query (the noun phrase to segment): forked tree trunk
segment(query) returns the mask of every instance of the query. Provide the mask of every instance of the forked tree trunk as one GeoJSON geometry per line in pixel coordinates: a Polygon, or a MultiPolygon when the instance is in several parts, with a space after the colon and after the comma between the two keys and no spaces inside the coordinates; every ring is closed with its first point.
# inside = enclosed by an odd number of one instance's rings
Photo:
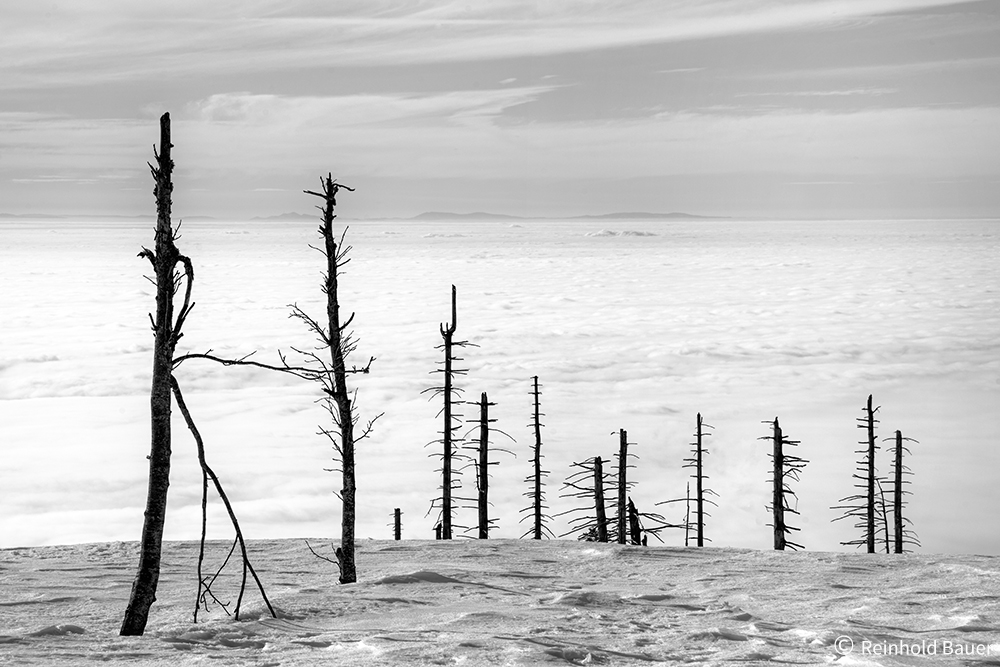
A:
{"type": "Polygon", "coordinates": [[[150,609],[156,598],[169,483],[171,452],[171,384],[173,357],[179,331],[174,325],[175,267],[180,259],[180,254],[174,243],[174,232],[171,223],[172,172],[170,118],[166,112],[160,119],[160,150],[156,157],[157,167],[150,167],[155,181],[154,192],[157,208],[157,220],[154,251],[145,250],[139,255],[148,257],[153,264],[156,284],[156,309],[152,377],[150,396],[151,424],[148,489],[141,540],[139,565],[120,631],[122,636],[143,635],[150,609]]]}

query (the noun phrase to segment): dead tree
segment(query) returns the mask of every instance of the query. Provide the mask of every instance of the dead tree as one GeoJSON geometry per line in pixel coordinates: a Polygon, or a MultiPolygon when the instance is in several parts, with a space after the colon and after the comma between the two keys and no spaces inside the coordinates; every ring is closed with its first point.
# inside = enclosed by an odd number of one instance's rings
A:
{"type": "Polygon", "coordinates": [[[905,487],[911,483],[907,478],[912,475],[912,471],[903,462],[904,454],[910,454],[909,448],[905,446],[904,442],[918,442],[913,439],[903,437],[902,432],[896,429],[894,437],[894,456],[892,468],[893,478],[892,486],[894,530],[893,541],[893,549],[895,554],[901,554],[907,551],[906,546],[920,546],[920,542],[913,530],[909,527],[911,523],[909,519],[904,517],[903,509],[906,505],[904,496],[912,494],[905,487]]]}
{"type": "Polygon", "coordinates": [[[179,227],[174,229],[171,221],[173,161],[169,113],[164,113],[160,119],[160,150],[153,149],[157,166],[149,165],[154,181],[154,192],[157,208],[157,219],[153,249],[143,248],[139,255],[152,263],[154,276],[151,280],[156,288],[156,317],[150,316],[154,336],[153,367],[150,398],[151,432],[148,490],[140,548],[139,564],[120,630],[122,636],[143,635],[149,612],[156,598],[169,483],[172,439],[171,426],[172,396],[176,397],[178,405],[197,444],[203,476],[203,513],[201,549],[198,564],[199,592],[196,608],[210,596],[215,600],[210,581],[201,576],[204,554],[208,478],[212,480],[227,509],[237,536],[233,549],[240,543],[244,570],[236,612],[238,617],[248,571],[253,575],[270,610],[274,614],[260,581],[250,563],[240,527],[219,479],[207,464],[202,441],[181,394],[174,372],[181,362],[194,356],[201,356],[225,363],[268,366],[242,360],[222,360],[207,354],[174,357],[184,324],[194,305],[192,297],[194,274],[192,260],[180,253],[176,245],[179,227]],[[183,285],[183,294],[181,306],[175,311],[175,299],[183,285]]]}
{"type": "Polygon", "coordinates": [[[718,496],[715,492],[705,486],[705,482],[708,478],[704,471],[704,457],[709,453],[704,444],[704,438],[711,436],[706,430],[714,427],[703,422],[702,415],[698,412],[696,423],[695,441],[691,443],[692,451],[690,458],[686,458],[682,467],[695,470],[691,476],[695,483],[695,516],[694,529],[697,546],[702,547],[706,539],[704,535],[705,517],[709,516],[705,510],[705,504],[717,506],[715,502],[706,496],[718,496]]]}
{"type": "Polygon", "coordinates": [[[315,376],[323,391],[322,405],[333,423],[333,428],[320,427],[319,433],[328,439],[334,447],[335,459],[342,477],[342,487],[338,495],[342,503],[341,544],[335,551],[342,584],[357,582],[355,550],[356,498],[356,445],[370,434],[374,423],[382,414],[372,419],[360,433],[355,432],[358,422],[355,406],[356,391],[352,394],[347,385],[347,375],[354,373],[368,373],[374,358],[370,358],[364,367],[347,368],[347,360],[357,347],[357,340],[348,328],[355,318],[353,313],[343,321],[340,314],[339,281],[343,268],[349,261],[350,246],[344,244],[346,227],[338,242],[334,229],[336,197],[340,190],[355,191],[350,187],[338,183],[329,175],[320,179],[322,192],[307,190],[303,192],[323,199],[323,205],[315,207],[321,212],[321,222],[318,231],[323,241],[323,248],[317,248],[325,258],[325,271],[321,288],[326,298],[326,316],[324,325],[310,316],[296,304],[291,305],[291,317],[301,320],[320,343],[316,351],[295,350],[320,371],[315,376]]]}
{"type": "MultiPolygon", "coordinates": [[[[489,402],[487,392],[482,392],[478,405],[480,410],[478,419],[469,421],[476,424],[479,432],[477,443],[467,448],[475,451],[476,455],[472,463],[475,468],[477,485],[477,507],[478,521],[477,525],[478,539],[488,539],[490,529],[495,527],[496,519],[490,518],[489,511],[491,504],[489,500],[489,467],[500,463],[490,460],[490,435],[491,431],[500,433],[513,441],[513,437],[502,431],[489,426],[497,420],[489,418],[489,407],[497,404],[489,402]]],[[[510,450],[501,449],[499,451],[514,455],[510,450]]]]}
{"type": "Polygon", "coordinates": [[[540,412],[540,390],[537,376],[532,376],[533,388],[531,393],[533,397],[533,410],[532,421],[529,427],[533,429],[534,441],[532,452],[533,473],[524,479],[531,487],[523,495],[531,500],[531,506],[521,509],[521,513],[528,512],[519,522],[523,522],[530,518],[533,526],[520,537],[531,535],[532,539],[541,540],[543,536],[555,537],[547,525],[549,518],[545,511],[549,508],[545,503],[544,480],[551,472],[542,468],[542,448],[541,429],[543,425],[539,419],[545,414],[540,412]]]}
{"type": "Polygon", "coordinates": [[[620,544],[626,544],[628,536],[628,505],[627,501],[628,495],[635,483],[628,481],[628,469],[635,467],[629,463],[629,457],[636,458],[634,454],[629,454],[628,450],[629,444],[627,437],[626,429],[620,429],[618,433],[619,437],[619,449],[616,455],[617,459],[617,472],[614,477],[617,491],[617,499],[614,505],[616,520],[614,532],[614,538],[620,544]]]}
{"type": "Polygon", "coordinates": [[[772,441],[772,451],[770,455],[772,462],[772,501],[768,508],[772,515],[772,523],[767,525],[773,526],[775,550],[794,549],[803,549],[803,546],[787,539],[788,535],[801,529],[786,524],[785,513],[799,514],[797,508],[797,496],[790,486],[790,481],[800,481],[800,473],[808,461],[785,451],[785,446],[797,446],[801,442],[788,439],[783,433],[777,417],[772,421],[762,422],[772,426],[772,434],[759,439],[772,441]],[[796,499],[795,507],[789,501],[790,497],[796,499]]]}
{"type": "MultiPolygon", "coordinates": [[[[860,456],[855,473],[851,476],[858,482],[854,485],[862,492],[840,499],[839,504],[830,508],[844,513],[833,521],[851,518],[856,519],[855,528],[861,529],[862,535],[858,539],[842,542],[841,545],[866,546],[868,553],[875,553],[878,537],[876,524],[880,514],[876,504],[876,489],[882,480],[877,476],[876,459],[877,447],[875,429],[879,421],[875,416],[880,407],[873,407],[873,398],[870,394],[863,410],[863,417],[857,419],[857,427],[865,431],[865,438],[858,443],[863,447],[855,452],[860,456]]],[[[886,520],[884,514],[880,518],[886,520]]]]}
{"type": "Polygon", "coordinates": [[[570,530],[558,536],[561,538],[573,534],[579,534],[579,539],[591,541],[609,542],[609,521],[607,516],[605,498],[607,492],[613,488],[611,476],[604,471],[603,460],[599,456],[582,463],[572,462],[572,467],[580,469],[568,476],[563,485],[564,492],[559,497],[580,499],[584,504],[554,515],[556,517],[570,515],[575,515],[569,521],[570,530]]]}
{"type": "Polygon", "coordinates": [[[690,537],[690,530],[691,526],[690,515],[690,502],[691,498],[690,493],[690,482],[688,482],[686,486],[685,511],[684,527],[685,535],[685,539],[684,543],[685,547],[689,547],[690,537]]]}
{"type": "Polygon", "coordinates": [[[455,407],[460,404],[461,388],[455,386],[454,381],[457,376],[468,374],[466,369],[455,368],[455,363],[464,360],[455,356],[455,349],[474,345],[466,341],[455,341],[454,336],[457,329],[457,289],[451,285],[451,324],[442,323],[439,328],[444,343],[436,348],[444,351],[443,367],[431,372],[443,374],[443,385],[430,388],[421,393],[431,393],[431,397],[442,396],[443,406],[437,415],[443,417],[442,435],[441,439],[428,444],[441,443],[442,449],[440,456],[442,462],[441,471],[442,476],[441,496],[432,501],[428,514],[437,506],[439,510],[440,539],[449,540],[453,538],[453,520],[455,515],[456,501],[470,501],[470,499],[454,497],[454,492],[461,487],[458,475],[460,469],[456,464],[468,458],[458,452],[462,439],[459,433],[461,416],[456,412],[455,407]]]}
{"type": "Polygon", "coordinates": [[[401,516],[402,513],[400,508],[395,508],[393,514],[393,533],[395,541],[400,541],[402,533],[401,516]]]}
{"type": "Polygon", "coordinates": [[[160,119],[160,151],[154,153],[157,166],[149,165],[153,176],[157,213],[154,250],[143,248],[139,255],[148,259],[153,267],[156,290],[156,316],[152,323],[154,338],[152,379],[150,397],[151,419],[151,441],[148,490],[141,541],[139,566],[121,628],[120,635],[143,635],[149,611],[155,599],[158,580],[169,483],[171,448],[171,384],[174,354],[184,321],[193,305],[190,300],[193,276],[192,262],[180,253],[175,243],[177,235],[171,221],[173,163],[169,113],[164,113],[160,119]],[[175,318],[173,301],[183,277],[185,284],[183,303],[175,318]],[[176,271],[179,264],[183,268],[182,276],[176,271]]]}

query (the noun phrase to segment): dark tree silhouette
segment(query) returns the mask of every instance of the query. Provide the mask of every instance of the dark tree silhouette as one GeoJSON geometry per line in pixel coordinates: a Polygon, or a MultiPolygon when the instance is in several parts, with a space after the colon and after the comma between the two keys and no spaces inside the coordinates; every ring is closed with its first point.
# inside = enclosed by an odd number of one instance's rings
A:
{"type": "Polygon", "coordinates": [[[554,515],[558,516],[575,515],[569,521],[569,531],[558,536],[561,538],[573,534],[579,534],[579,539],[602,542],[609,542],[609,521],[607,516],[605,499],[607,492],[613,488],[611,476],[604,471],[604,462],[599,456],[585,462],[574,462],[571,467],[579,469],[565,480],[563,487],[566,492],[559,497],[580,499],[584,504],[554,515]]]}
{"type": "Polygon", "coordinates": [[[442,438],[429,444],[440,442],[442,446],[440,457],[442,462],[441,471],[442,475],[441,496],[432,500],[428,513],[438,507],[440,520],[436,527],[437,539],[453,539],[453,524],[456,508],[456,501],[471,501],[471,499],[455,497],[454,491],[461,488],[458,463],[469,459],[458,451],[462,441],[459,433],[461,417],[454,408],[460,403],[461,388],[455,387],[454,380],[458,376],[467,374],[467,369],[456,368],[455,363],[464,360],[455,356],[454,349],[474,345],[466,341],[455,341],[454,336],[457,329],[457,289],[451,285],[451,324],[441,324],[439,329],[444,343],[436,348],[444,351],[443,367],[431,372],[443,374],[443,384],[428,389],[421,393],[431,393],[431,397],[442,396],[443,406],[438,415],[443,417],[442,438]]]}
{"type": "Polygon", "coordinates": [[[350,187],[337,183],[330,174],[320,179],[322,192],[304,190],[308,194],[323,199],[323,205],[315,207],[321,212],[321,223],[318,230],[324,245],[318,249],[326,259],[322,290],[326,298],[326,326],[310,316],[296,304],[291,305],[291,316],[302,321],[321,343],[317,351],[295,350],[308,359],[311,365],[320,370],[315,376],[323,390],[322,404],[334,425],[333,429],[320,426],[320,433],[332,442],[342,479],[342,487],[338,495],[342,503],[341,544],[335,552],[340,573],[339,581],[343,584],[357,582],[355,550],[356,498],[356,445],[370,434],[374,423],[382,414],[372,419],[362,431],[357,432],[358,417],[355,408],[356,390],[353,396],[347,385],[347,375],[354,373],[368,373],[374,357],[363,367],[347,368],[346,361],[357,348],[357,341],[348,328],[355,318],[353,313],[343,322],[340,314],[339,279],[343,268],[349,261],[350,246],[344,244],[346,228],[338,241],[334,231],[336,197],[340,190],[354,191],[350,187]]]}
{"type": "MultiPolygon", "coordinates": [[[[703,422],[702,415],[698,412],[696,422],[695,441],[691,443],[692,449],[691,457],[684,459],[683,468],[694,469],[691,477],[695,482],[695,516],[694,527],[697,546],[702,547],[706,539],[704,535],[705,517],[710,516],[705,510],[705,504],[717,506],[715,502],[706,496],[718,496],[714,491],[706,487],[705,482],[708,478],[704,471],[704,457],[709,453],[704,444],[704,439],[712,435],[705,430],[713,427],[703,422]]],[[[685,525],[689,522],[690,518],[685,518],[685,525]]],[[[687,491],[690,495],[690,485],[687,491]]]]}
{"type": "MultiPolygon", "coordinates": [[[[489,509],[491,505],[489,501],[489,467],[500,463],[490,459],[491,432],[498,432],[513,441],[514,439],[504,432],[489,426],[497,421],[489,417],[489,407],[497,405],[488,400],[487,393],[482,391],[480,401],[475,404],[479,406],[479,417],[468,422],[477,424],[478,436],[476,442],[466,448],[475,452],[472,462],[476,472],[477,494],[476,506],[478,515],[477,534],[478,539],[488,539],[490,529],[495,527],[496,519],[489,516],[489,509]]],[[[513,455],[515,454],[505,449],[493,448],[493,452],[498,450],[513,455]]]]}
{"type": "Polygon", "coordinates": [[[620,544],[626,544],[628,537],[628,495],[635,483],[628,481],[627,471],[635,467],[629,463],[629,457],[636,458],[634,454],[628,452],[629,443],[626,430],[621,428],[618,432],[619,438],[619,448],[616,454],[617,462],[617,472],[614,477],[617,493],[617,499],[614,505],[616,520],[614,532],[614,539],[620,544]]]}
{"type": "Polygon", "coordinates": [[[401,517],[402,513],[400,508],[395,508],[393,514],[393,533],[395,541],[401,541],[402,530],[401,517]]]}
{"type": "Polygon", "coordinates": [[[893,438],[894,444],[894,456],[892,468],[893,476],[892,484],[894,529],[893,543],[894,553],[901,554],[907,551],[906,546],[920,546],[919,539],[910,527],[911,522],[903,513],[903,509],[906,505],[904,496],[913,494],[905,488],[911,483],[907,478],[913,474],[910,468],[904,464],[904,454],[910,454],[909,448],[905,446],[904,442],[919,442],[913,439],[903,437],[901,430],[896,430],[893,438]]]}
{"type": "Polygon", "coordinates": [[[175,243],[177,233],[171,222],[173,162],[169,112],[160,117],[160,151],[154,153],[157,166],[149,165],[153,176],[157,213],[154,250],[143,248],[139,255],[152,263],[156,290],[156,316],[152,323],[154,338],[152,379],[150,397],[151,419],[151,441],[148,490],[141,541],[139,566],[121,628],[120,635],[142,635],[156,594],[158,580],[169,483],[171,451],[171,384],[175,349],[185,320],[193,306],[190,299],[193,279],[193,268],[190,259],[180,253],[175,243]],[[184,302],[174,317],[174,299],[182,279],[185,283],[184,302]],[[176,271],[179,264],[183,268],[182,276],[176,271]]]}
{"type": "Polygon", "coordinates": [[[523,495],[531,500],[531,506],[521,509],[521,513],[528,512],[519,522],[532,519],[532,526],[521,537],[531,535],[532,539],[541,540],[544,536],[555,537],[547,525],[549,517],[546,513],[548,507],[545,502],[544,480],[551,472],[542,468],[542,448],[541,429],[543,425],[540,419],[545,414],[540,412],[540,392],[538,376],[532,376],[533,388],[531,393],[533,397],[533,410],[532,421],[529,426],[533,429],[534,439],[532,449],[533,455],[532,459],[533,469],[532,474],[525,478],[525,482],[529,483],[530,487],[523,495]]]}
{"type": "Polygon", "coordinates": [[[249,558],[238,521],[219,478],[207,463],[202,440],[181,393],[174,372],[183,361],[190,358],[205,358],[229,365],[252,365],[302,376],[309,370],[288,366],[276,367],[249,361],[245,357],[239,360],[221,359],[208,353],[174,356],[184,324],[194,305],[192,299],[194,273],[192,261],[176,247],[179,227],[174,228],[171,221],[173,161],[169,112],[160,117],[160,150],[153,149],[157,166],[149,165],[154,181],[157,218],[153,249],[143,248],[139,255],[149,260],[155,276],[151,279],[156,288],[156,317],[150,316],[154,337],[154,356],[150,398],[151,418],[151,442],[147,499],[140,548],[139,564],[120,630],[122,636],[143,635],[150,609],[155,600],[160,570],[162,542],[169,484],[172,438],[171,425],[172,397],[176,397],[179,408],[196,442],[199,462],[203,473],[202,528],[198,567],[199,593],[196,600],[195,621],[199,604],[206,604],[209,597],[217,601],[210,584],[217,578],[239,543],[243,565],[243,578],[235,611],[238,619],[248,571],[252,574],[270,611],[274,613],[249,558]],[[226,507],[237,536],[229,555],[214,577],[207,579],[202,576],[206,534],[207,488],[210,478],[226,507]],[[182,303],[175,313],[174,301],[183,285],[182,303]]]}
{"type": "Polygon", "coordinates": [[[777,417],[772,421],[762,422],[772,426],[772,434],[759,439],[772,441],[772,451],[770,455],[772,462],[772,501],[768,508],[772,515],[772,524],[774,535],[774,550],[783,550],[787,547],[793,549],[803,549],[803,546],[787,539],[788,535],[801,529],[786,524],[785,513],[799,514],[798,510],[789,501],[790,497],[797,499],[796,495],[789,485],[790,481],[800,481],[800,473],[808,461],[785,451],[785,446],[798,446],[800,442],[789,439],[784,435],[777,417]]]}
{"type": "Polygon", "coordinates": [[[878,539],[877,528],[877,519],[886,520],[884,512],[880,513],[876,503],[876,488],[884,481],[877,476],[876,459],[877,446],[875,431],[879,421],[875,416],[881,407],[873,407],[873,396],[869,395],[861,418],[857,418],[857,427],[865,431],[865,439],[858,442],[863,448],[855,452],[860,456],[856,471],[852,476],[857,482],[854,486],[863,492],[840,499],[839,504],[830,508],[844,513],[833,521],[851,518],[856,520],[855,527],[862,530],[861,538],[840,543],[843,545],[866,546],[868,553],[875,553],[878,539]]]}

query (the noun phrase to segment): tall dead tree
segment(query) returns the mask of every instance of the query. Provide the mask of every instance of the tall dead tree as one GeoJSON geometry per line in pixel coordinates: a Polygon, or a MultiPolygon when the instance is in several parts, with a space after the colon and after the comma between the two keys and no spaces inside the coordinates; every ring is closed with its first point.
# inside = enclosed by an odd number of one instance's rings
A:
{"type": "Polygon", "coordinates": [[[571,467],[579,469],[565,480],[563,487],[566,492],[559,497],[579,499],[584,504],[559,513],[553,516],[575,515],[569,521],[569,530],[558,537],[579,534],[579,539],[601,542],[609,542],[609,521],[607,517],[605,495],[612,487],[612,477],[604,471],[603,460],[598,456],[585,462],[574,462],[571,467]]]}
{"type": "Polygon", "coordinates": [[[324,324],[311,317],[296,304],[291,305],[291,316],[302,321],[321,343],[317,351],[295,350],[321,371],[315,375],[323,390],[322,404],[334,425],[333,429],[321,426],[319,432],[332,443],[343,486],[338,494],[342,505],[341,528],[341,545],[335,551],[342,584],[357,582],[355,549],[356,501],[356,444],[370,434],[373,424],[381,415],[376,416],[360,433],[356,432],[358,421],[352,394],[347,385],[347,375],[354,373],[368,373],[374,357],[363,367],[348,368],[346,361],[357,348],[357,340],[348,328],[355,318],[353,313],[343,321],[340,312],[339,280],[343,268],[349,261],[350,246],[344,244],[346,228],[338,240],[334,230],[336,198],[340,190],[355,191],[350,187],[336,182],[329,173],[321,180],[321,193],[305,189],[304,193],[323,199],[323,205],[315,207],[321,212],[321,222],[318,231],[323,241],[323,247],[318,249],[326,260],[321,289],[326,299],[326,316],[324,324]]]}
{"type": "MultiPolygon", "coordinates": [[[[478,539],[488,539],[490,529],[495,527],[496,519],[489,517],[489,509],[491,505],[489,501],[489,468],[500,463],[490,459],[491,432],[498,432],[513,441],[513,438],[506,433],[490,426],[497,421],[489,417],[489,408],[497,404],[488,401],[487,393],[482,391],[480,400],[477,404],[479,408],[479,419],[469,421],[476,424],[479,434],[476,444],[467,448],[476,452],[472,462],[476,472],[477,492],[477,499],[476,504],[478,517],[477,528],[478,539]]],[[[499,451],[514,455],[510,450],[501,449],[499,451]]]]}
{"type": "Polygon", "coordinates": [[[709,516],[705,510],[705,504],[716,506],[715,502],[706,496],[718,496],[714,491],[706,487],[705,482],[708,478],[704,471],[704,457],[709,453],[704,444],[704,439],[712,435],[706,431],[714,427],[703,422],[702,415],[698,412],[696,422],[695,441],[691,443],[692,448],[691,457],[684,459],[683,468],[694,469],[691,477],[695,482],[695,515],[694,528],[696,543],[699,547],[704,546],[705,538],[704,533],[705,517],[709,516]]]}
{"type": "Polygon", "coordinates": [[[193,276],[191,260],[180,253],[175,243],[177,236],[171,220],[173,163],[169,112],[160,117],[160,151],[154,150],[156,166],[149,165],[153,176],[157,213],[154,250],[143,248],[139,255],[152,263],[156,290],[156,316],[152,323],[154,337],[152,379],[150,395],[151,425],[148,489],[141,540],[139,565],[120,631],[120,635],[143,635],[150,607],[154,604],[160,569],[160,560],[168,494],[171,454],[171,383],[175,348],[180,337],[183,324],[193,305],[190,300],[193,276]],[[182,277],[185,281],[184,302],[175,318],[174,299],[182,277]],[[183,268],[183,276],[177,273],[178,264],[183,268]]]}
{"type": "MultiPolygon", "coordinates": [[[[157,217],[153,249],[143,248],[139,255],[151,261],[154,275],[150,280],[156,286],[156,315],[150,317],[154,334],[153,367],[150,397],[151,435],[148,488],[138,568],[120,630],[122,636],[135,636],[144,634],[150,609],[155,600],[160,570],[163,532],[165,521],[170,472],[172,439],[171,424],[172,396],[176,397],[179,408],[196,442],[199,462],[203,475],[202,530],[198,566],[199,588],[195,611],[196,621],[198,606],[210,596],[217,600],[210,588],[218,573],[210,579],[202,578],[206,535],[207,488],[210,478],[225,505],[236,534],[230,557],[239,543],[243,565],[243,577],[235,612],[238,620],[248,572],[252,574],[270,611],[274,614],[263,587],[250,562],[240,526],[219,478],[207,463],[202,440],[183,398],[173,371],[185,360],[196,357],[206,358],[228,365],[251,365],[298,374],[303,370],[287,366],[275,367],[248,361],[220,359],[209,354],[192,354],[174,357],[184,324],[194,305],[191,299],[194,279],[193,263],[176,246],[179,226],[174,228],[171,221],[173,161],[169,113],[164,113],[160,119],[160,151],[154,150],[156,166],[149,165],[154,181],[157,217]],[[175,312],[174,301],[183,285],[183,300],[175,312]]],[[[229,560],[228,556],[220,571],[229,560]]]]}
{"type": "Polygon", "coordinates": [[[759,439],[772,441],[772,451],[770,455],[772,462],[772,500],[768,509],[772,515],[772,523],[774,538],[774,550],[783,550],[787,547],[793,549],[803,549],[803,546],[787,539],[788,535],[801,529],[786,524],[785,513],[799,514],[797,507],[797,496],[790,486],[790,481],[800,481],[800,473],[808,461],[785,451],[786,446],[797,446],[801,442],[788,439],[784,434],[777,417],[772,421],[762,422],[772,426],[772,434],[759,439]],[[789,498],[796,498],[795,506],[790,503],[789,498]]]}
{"type": "Polygon", "coordinates": [[[904,442],[918,442],[912,438],[904,438],[900,430],[896,430],[893,438],[894,444],[894,456],[892,468],[893,478],[892,486],[893,500],[893,516],[894,522],[893,549],[895,554],[901,554],[907,551],[906,546],[920,546],[919,539],[910,527],[911,521],[902,513],[906,504],[904,496],[912,494],[905,488],[911,483],[907,478],[913,474],[910,468],[904,464],[904,454],[910,454],[909,448],[905,446],[904,442]]]}
{"type": "Polygon", "coordinates": [[[453,522],[457,501],[470,499],[454,497],[454,491],[461,487],[458,475],[457,459],[466,457],[457,452],[462,440],[460,433],[460,416],[454,408],[460,403],[461,388],[455,386],[454,381],[457,376],[468,374],[466,369],[456,368],[455,364],[464,360],[455,356],[455,349],[472,345],[467,341],[455,341],[454,336],[457,329],[457,289],[451,285],[451,324],[442,323],[439,328],[443,343],[436,348],[444,351],[443,367],[432,372],[443,374],[443,385],[429,388],[422,393],[430,392],[432,397],[441,396],[444,405],[437,415],[443,417],[442,438],[436,441],[442,444],[442,454],[431,456],[440,456],[442,462],[441,471],[442,476],[441,496],[432,501],[428,514],[436,507],[439,509],[439,539],[449,540],[453,538],[453,522]]]}
{"type": "Polygon", "coordinates": [[[858,539],[841,542],[841,545],[866,546],[868,553],[875,553],[878,539],[877,528],[877,519],[886,520],[884,513],[880,513],[876,501],[876,488],[883,481],[877,476],[876,459],[877,445],[875,431],[879,421],[875,416],[881,407],[873,407],[873,398],[870,394],[863,409],[863,417],[857,418],[857,427],[865,431],[865,438],[858,443],[863,447],[855,452],[859,455],[856,471],[852,476],[857,482],[854,486],[862,491],[839,500],[840,505],[831,507],[844,513],[833,521],[851,518],[856,519],[855,528],[861,529],[862,535],[858,539]]]}
{"type": "Polygon", "coordinates": [[[630,455],[628,451],[629,444],[626,429],[620,429],[618,433],[619,437],[619,449],[616,455],[617,459],[617,473],[615,477],[617,492],[617,499],[615,504],[616,520],[616,527],[614,533],[616,541],[620,544],[626,544],[628,536],[628,494],[634,484],[628,481],[627,469],[634,468],[629,462],[630,455]]]}
{"type": "Polygon", "coordinates": [[[546,525],[549,517],[546,513],[548,507],[545,503],[544,480],[551,472],[542,468],[542,448],[541,429],[543,425],[539,419],[545,414],[540,412],[540,392],[538,376],[532,376],[533,413],[530,428],[532,428],[534,437],[532,449],[533,473],[524,480],[529,484],[531,489],[522,495],[531,499],[531,505],[520,511],[530,513],[520,519],[520,523],[530,518],[532,522],[531,528],[523,534],[521,538],[531,535],[532,539],[540,540],[545,536],[554,536],[546,525]]]}

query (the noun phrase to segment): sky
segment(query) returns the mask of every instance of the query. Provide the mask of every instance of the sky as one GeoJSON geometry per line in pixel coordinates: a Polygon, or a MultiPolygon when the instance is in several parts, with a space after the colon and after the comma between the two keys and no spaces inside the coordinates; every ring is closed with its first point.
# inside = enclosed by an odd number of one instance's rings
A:
{"type": "Polygon", "coordinates": [[[175,214],[238,219],[311,210],[303,191],[328,172],[356,189],[350,214],[359,217],[408,217],[430,210],[557,216],[645,211],[757,217],[999,217],[1000,204],[1000,3],[939,0],[550,0],[339,2],[252,0],[137,3],[120,0],[13,0],[0,6],[0,214],[152,215],[153,203],[148,168],[162,112],[172,113],[176,168],[175,214]]]}

